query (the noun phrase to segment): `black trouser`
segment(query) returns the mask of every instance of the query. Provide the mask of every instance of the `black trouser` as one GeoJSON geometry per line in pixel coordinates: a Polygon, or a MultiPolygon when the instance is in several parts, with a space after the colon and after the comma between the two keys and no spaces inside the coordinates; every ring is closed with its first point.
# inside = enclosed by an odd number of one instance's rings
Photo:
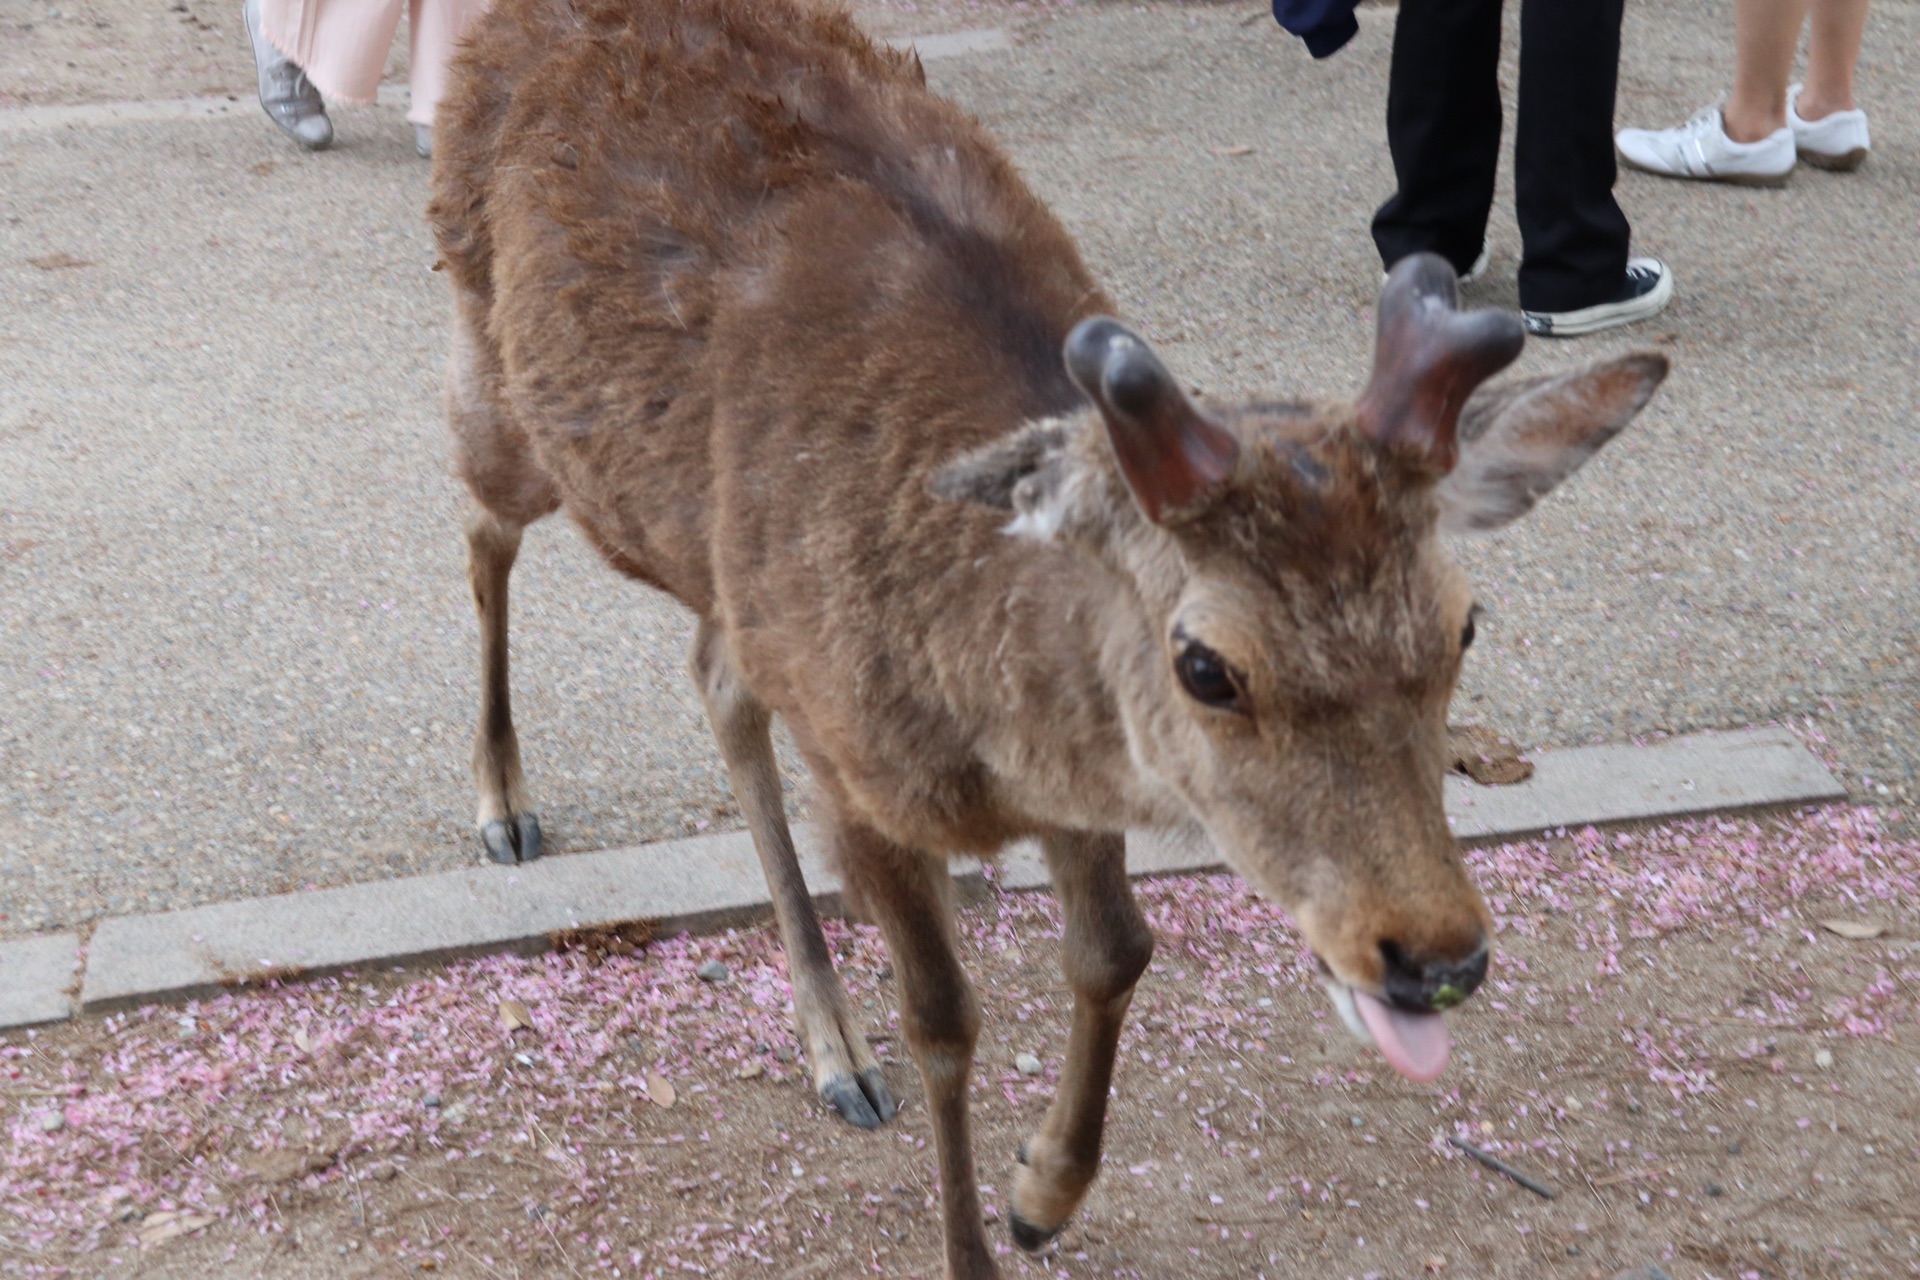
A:
{"type": "MultiPolygon", "coordinates": [[[[1522,0],[1519,96],[1515,151],[1517,213],[1524,251],[1518,278],[1522,308],[1558,313],[1615,298],[1623,283],[1631,229],[1611,192],[1617,176],[1612,131],[1624,0],[1522,0]]],[[[1386,266],[1416,251],[1435,251],[1464,271],[1481,251],[1494,190],[1501,126],[1498,70],[1502,0],[1401,0],[1393,43],[1388,104],[1388,137],[1399,190],[1378,210],[1371,229],[1386,266]]]]}

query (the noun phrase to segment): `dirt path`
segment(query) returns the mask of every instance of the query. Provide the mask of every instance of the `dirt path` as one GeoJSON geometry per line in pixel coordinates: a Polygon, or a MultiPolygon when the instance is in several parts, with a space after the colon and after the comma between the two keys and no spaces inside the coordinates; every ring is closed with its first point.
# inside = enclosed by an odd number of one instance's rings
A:
{"type": "MultiPolygon", "coordinates": [[[[1580,835],[1473,854],[1502,926],[1495,978],[1457,1017],[1457,1063],[1435,1088],[1401,1083],[1331,1019],[1287,922],[1228,875],[1164,880],[1141,887],[1161,945],[1124,1044],[1105,1172],[1088,1205],[1044,1263],[1007,1254],[1010,1276],[1602,1276],[1652,1260],[1677,1278],[1920,1275],[1920,846],[1883,839],[1874,812],[1837,809],[1766,822],[1697,822],[1637,836],[1580,835]],[[1463,1134],[1558,1190],[1549,1203],[1458,1155],[1444,1137],[1463,1134]],[[1874,938],[1839,937],[1821,919],[1879,927],[1874,938]]],[[[84,1023],[0,1042],[0,1080],[10,1137],[0,1169],[0,1255],[16,1275],[245,1276],[938,1276],[928,1130],[893,1024],[886,959],[870,930],[839,928],[833,944],[908,1106],[885,1133],[852,1132],[813,1102],[786,1028],[784,974],[769,931],[655,941],[633,956],[479,960],[429,974],[344,977],[84,1023]],[[710,985],[694,969],[717,956],[731,975],[710,985]]],[[[1050,898],[996,895],[966,911],[964,936],[988,1015],[975,1097],[989,1212],[1003,1216],[1012,1150],[1041,1117],[1066,1033],[1050,898]],[[1047,1064],[1038,1078],[1012,1066],[1023,1051],[1047,1064]]]]}

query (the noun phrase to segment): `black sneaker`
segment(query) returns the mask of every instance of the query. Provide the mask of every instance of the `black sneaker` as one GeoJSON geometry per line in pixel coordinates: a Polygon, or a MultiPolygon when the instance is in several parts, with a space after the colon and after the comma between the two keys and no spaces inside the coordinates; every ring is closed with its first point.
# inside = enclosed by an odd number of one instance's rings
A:
{"type": "Polygon", "coordinates": [[[1573,337],[1646,319],[1660,313],[1672,299],[1674,288],[1673,273],[1663,262],[1653,258],[1635,258],[1628,263],[1622,290],[1613,300],[1580,309],[1562,312],[1523,311],[1524,326],[1529,334],[1551,337],[1573,337]]]}

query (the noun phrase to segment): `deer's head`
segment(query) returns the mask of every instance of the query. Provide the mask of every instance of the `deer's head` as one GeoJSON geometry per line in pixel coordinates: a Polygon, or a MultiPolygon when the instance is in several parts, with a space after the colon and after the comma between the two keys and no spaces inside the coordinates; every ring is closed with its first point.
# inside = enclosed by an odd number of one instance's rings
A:
{"type": "Polygon", "coordinates": [[[1521,516],[1628,423],[1667,373],[1663,356],[1637,353],[1569,374],[1481,389],[1480,383],[1518,356],[1524,335],[1513,313],[1457,311],[1451,268],[1427,255],[1399,263],[1382,295],[1374,374],[1351,406],[1262,403],[1202,409],[1192,403],[1142,340],[1111,319],[1084,320],[1069,337],[1064,358],[1093,412],[1038,423],[957,462],[936,481],[936,491],[1009,509],[1011,534],[1066,542],[1114,573],[1130,624],[1115,629],[1103,656],[1139,771],[1179,797],[1237,871],[1292,911],[1321,962],[1342,1018],[1408,1076],[1430,1080],[1445,1067],[1449,1041],[1438,1014],[1472,992],[1487,971],[1489,913],[1464,870],[1442,806],[1447,708],[1475,629],[1473,592],[1441,542],[1440,533],[1497,528],[1521,516]]]}

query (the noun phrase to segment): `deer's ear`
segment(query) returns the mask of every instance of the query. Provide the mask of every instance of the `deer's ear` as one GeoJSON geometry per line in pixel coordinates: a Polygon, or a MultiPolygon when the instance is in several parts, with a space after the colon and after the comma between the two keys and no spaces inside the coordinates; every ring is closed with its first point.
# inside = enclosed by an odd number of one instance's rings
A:
{"type": "Polygon", "coordinates": [[[1648,402],[1670,368],[1665,355],[1642,351],[1563,375],[1521,381],[1479,390],[1467,402],[1459,421],[1460,458],[1454,469],[1437,484],[1440,529],[1449,533],[1498,529],[1525,514],[1543,496],[1582,465],[1622,430],[1648,402]]]}
{"type": "Polygon", "coordinates": [[[1068,509],[1077,486],[1071,484],[1070,420],[1051,418],[1032,422],[1007,436],[960,456],[937,471],[930,480],[930,492],[942,499],[969,502],[1015,515],[1007,532],[1051,539],[1067,521],[1068,509]]]}

